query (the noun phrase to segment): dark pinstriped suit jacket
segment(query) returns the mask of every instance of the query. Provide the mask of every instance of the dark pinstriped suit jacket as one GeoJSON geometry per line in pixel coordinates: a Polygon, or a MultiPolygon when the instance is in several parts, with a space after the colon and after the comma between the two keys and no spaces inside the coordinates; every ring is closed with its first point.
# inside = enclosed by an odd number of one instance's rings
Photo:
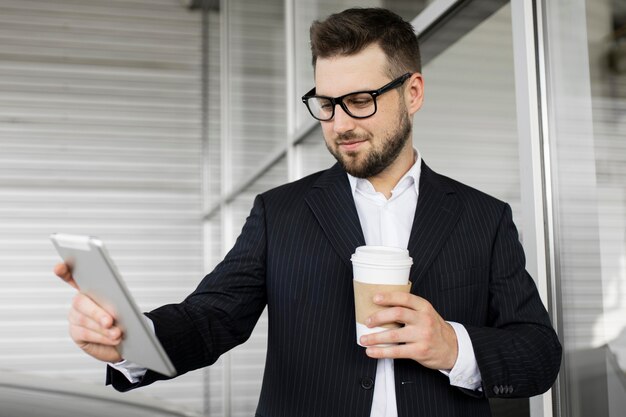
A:
{"type": "MultiPolygon", "coordinates": [[[[214,363],[222,353],[247,340],[266,304],[269,312],[269,336],[265,371],[257,415],[267,417],[291,417],[370,416],[376,365],[355,342],[354,308],[350,257],[356,247],[365,243],[346,173],[337,165],[330,169],[257,196],[254,206],[232,251],[181,305],[167,305],[150,313],[157,335],[180,374],[214,363]]],[[[422,163],[418,203],[408,246],[414,262],[411,273],[412,292],[430,301],[444,319],[464,324],[470,335],[483,382],[483,392],[470,392],[451,386],[446,376],[410,360],[395,360],[396,395],[399,416],[490,416],[489,406],[485,396],[526,397],[542,393],[552,385],[560,366],[561,348],[533,282],[524,269],[525,259],[508,205],[450,179],[436,174],[422,163]]],[[[140,384],[130,385],[115,371],[109,370],[108,379],[120,391],[145,385],[164,377],[149,371],[140,384]]]]}

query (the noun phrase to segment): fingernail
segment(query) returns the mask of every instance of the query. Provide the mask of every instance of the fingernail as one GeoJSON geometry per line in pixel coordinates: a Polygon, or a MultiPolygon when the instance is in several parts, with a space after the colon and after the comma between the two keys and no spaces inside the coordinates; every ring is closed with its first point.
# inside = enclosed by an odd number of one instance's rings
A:
{"type": "Polygon", "coordinates": [[[373,299],[374,302],[381,302],[383,300],[383,296],[380,294],[376,294],[373,299]]]}
{"type": "Polygon", "coordinates": [[[372,321],[371,317],[368,317],[366,320],[365,324],[369,326],[370,325],[372,321]]]}

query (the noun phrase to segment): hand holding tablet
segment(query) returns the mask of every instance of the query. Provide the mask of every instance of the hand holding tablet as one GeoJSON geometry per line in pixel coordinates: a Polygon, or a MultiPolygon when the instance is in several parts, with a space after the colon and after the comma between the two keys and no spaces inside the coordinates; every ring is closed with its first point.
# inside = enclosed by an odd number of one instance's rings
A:
{"type": "Polygon", "coordinates": [[[93,237],[62,234],[54,234],[50,237],[67,268],[58,265],[54,272],[71,285],[80,289],[80,294],[75,297],[70,316],[72,338],[86,352],[97,359],[112,362],[123,358],[167,376],[176,376],[176,371],[146,319],[136,305],[100,240],[93,237]]]}

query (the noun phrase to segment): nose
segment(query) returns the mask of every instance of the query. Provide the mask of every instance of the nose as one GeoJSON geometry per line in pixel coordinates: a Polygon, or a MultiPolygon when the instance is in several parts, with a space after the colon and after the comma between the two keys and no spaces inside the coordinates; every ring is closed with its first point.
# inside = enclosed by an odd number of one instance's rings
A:
{"type": "Polygon", "coordinates": [[[335,133],[340,134],[353,130],[355,126],[354,122],[354,118],[347,114],[339,104],[336,104],[335,109],[334,117],[331,121],[333,124],[333,129],[335,133]]]}

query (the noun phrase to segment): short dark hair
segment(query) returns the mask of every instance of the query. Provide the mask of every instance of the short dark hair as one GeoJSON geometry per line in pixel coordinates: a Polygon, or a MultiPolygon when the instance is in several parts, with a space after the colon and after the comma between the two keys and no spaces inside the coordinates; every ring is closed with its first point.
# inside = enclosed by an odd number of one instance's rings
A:
{"type": "Polygon", "coordinates": [[[318,58],[326,58],[338,56],[348,56],[358,53],[371,44],[378,44],[386,55],[388,59],[390,76],[394,78],[408,72],[421,72],[421,61],[418,41],[412,24],[391,11],[381,8],[351,8],[338,13],[330,15],[324,20],[313,21],[310,30],[312,61],[314,69],[318,58]]]}

